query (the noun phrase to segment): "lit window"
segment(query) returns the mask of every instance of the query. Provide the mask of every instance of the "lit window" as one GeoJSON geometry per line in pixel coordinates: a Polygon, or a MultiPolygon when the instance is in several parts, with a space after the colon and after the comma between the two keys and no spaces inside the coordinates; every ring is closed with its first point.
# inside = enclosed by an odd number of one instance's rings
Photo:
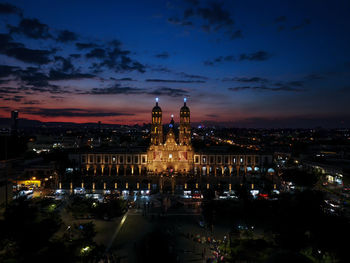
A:
{"type": "Polygon", "coordinates": [[[169,159],[172,159],[172,154],[169,154],[169,159]]]}

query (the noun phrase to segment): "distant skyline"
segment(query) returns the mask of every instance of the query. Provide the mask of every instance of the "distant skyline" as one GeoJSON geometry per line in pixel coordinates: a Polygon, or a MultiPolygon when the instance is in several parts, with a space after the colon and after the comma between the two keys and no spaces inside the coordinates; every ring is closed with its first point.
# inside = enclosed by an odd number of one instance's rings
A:
{"type": "Polygon", "coordinates": [[[176,122],[185,96],[191,111],[191,121],[197,123],[216,123],[239,127],[327,127],[350,127],[350,1],[248,1],[211,1],[189,0],[159,1],[91,1],[0,0],[0,117],[8,119],[11,110],[20,110],[20,118],[57,122],[96,122],[125,124],[150,123],[151,117],[150,112],[157,96],[163,112],[163,122],[167,124],[172,113],[176,122]]]}

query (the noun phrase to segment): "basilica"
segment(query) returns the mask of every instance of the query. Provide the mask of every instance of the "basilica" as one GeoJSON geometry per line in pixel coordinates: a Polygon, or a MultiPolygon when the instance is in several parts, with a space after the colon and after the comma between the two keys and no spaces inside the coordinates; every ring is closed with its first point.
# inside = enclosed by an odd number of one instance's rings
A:
{"type": "Polygon", "coordinates": [[[180,120],[179,133],[178,140],[175,136],[173,114],[170,120],[169,129],[164,140],[163,132],[162,111],[158,104],[158,99],[156,99],[156,104],[152,111],[151,140],[151,144],[147,152],[147,158],[149,161],[146,169],[150,172],[156,173],[165,171],[169,174],[175,174],[180,172],[185,174],[193,170],[194,158],[194,152],[191,143],[190,111],[186,104],[186,99],[185,97],[183,106],[180,110],[180,120]]]}
{"type": "Polygon", "coordinates": [[[268,153],[247,151],[234,151],[229,147],[221,146],[215,147],[211,146],[195,150],[191,142],[192,138],[190,115],[190,111],[185,97],[184,103],[179,112],[179,126],[175,128],[175,123],[172,115],[169,124],[164,125],[162,111],[157,98],[151,114],[150,144],[147,148],[127,147],[95,149],[70,155],[70,159],[75,165],[75,169],[81,170],[81,174],[94,179],[97,183],[98,178],[104,182],[104,189],[108,183],[112,188],[129,189],[150,189],[151,185],[162,190],[167,181],[171,180],[171,187],[174,191],[175,186],[186,187],[190,182],[197,187],[206,186],[230,185],[255,176],[273,172],[273,155],[268,153]]]}

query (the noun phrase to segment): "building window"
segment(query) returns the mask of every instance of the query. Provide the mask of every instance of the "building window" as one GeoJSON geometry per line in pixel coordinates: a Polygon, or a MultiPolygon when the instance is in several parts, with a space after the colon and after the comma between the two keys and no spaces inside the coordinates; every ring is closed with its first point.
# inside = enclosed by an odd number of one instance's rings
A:
{"type": "Polygon", "coordinates": [[[142,158],[142,163],[146,163],[146,159],[144,155],[142,158]]]}
{"type": "Polygon", "coordinates": [[[112,162],[115,163],[116,161],[116,157],[114,155],[112,158],[112,162]]]}
{"type": "Polygon", "coordinates": [[[206,163],[206,158],[207,157],[203,156],[202,161],[204,163],[206,163]]]}
{"type": "Polygon", "coordinates": [[[105,156],[105,163],[108,163],[109,161],[109,160],[108,156],[105,156]]]}
{"type": "Polygon", "coordinates": [[[243,164],[243,158],[241,156],[240,161],[240,163],[243,164]]]}
{"type": "Polygon", "coordinates": [[[119,162],[121,163],[125,162],[123,160],[123,156],[120,156],[119,158],[119,162]]]}
{"type": "Polygon", "coordinates": [[[131,157],[129,156],[127,156],[127,163],[131,163],[131,157]]]}
{"type": "Polygon", "coordinates": [[[233,163],[236,164],[236,158],[234,156],[233,161],[233,163]]]}
{"type": "Polygon", "coordinates": [[[138,161],[138,156],[135,156],[134,159],[134,163],[136,163],[137,165],[138,161]]]}
{"type": "Polygon", "coordinates": [[[101,157],[99,156],[97,156],[97,163],[101,163],[101,157]]]}
{"type": "Polygon", "coordinates": [[[93,163],[94,161],[94,156],[92,155],[90,155],[89,160],[90,163],[93,163]]]}
{"type": "Polygon", "coordinates": [[[229,160],[228,156],[225,156],[225,164],[228,164],[229,162],[229,160]]]}
{"type": "Polygon", "coordinates": [[[250,164],[251,162],[251,157],[249,155],[247,158],[247,163],[250,164]]]}
{"type": "Polygon", "coordinates": [[[173,159],[171,158],[173,157],[171,153],[169,155],[169,159],[173,159]]]}
{"type": "Polygon", "coordinates": [[[195,158],[195,163],[199,163],[199,157],[197,155],[195,158]]]}
{"type": "Polygon", "coordinates": [[[86,156],[82,156],[82,163],[85,163],[86,161],[86,156]]]}
{"type": "Polygon", "coordinates": [[[221,156],[218,156],[217,159],[217,160],[220,165],[221,161],[221,156]]]}
{"type": "Polygon", "coordinates": [[[210,158],[210,163],[213,164],[214,163],[214,159],[212,155],[210,158]]]}

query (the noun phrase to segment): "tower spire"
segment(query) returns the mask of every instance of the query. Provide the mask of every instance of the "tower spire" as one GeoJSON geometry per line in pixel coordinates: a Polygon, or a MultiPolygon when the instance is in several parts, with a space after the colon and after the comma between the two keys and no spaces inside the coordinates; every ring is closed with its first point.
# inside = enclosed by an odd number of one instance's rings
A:
{"type": "Polygon", "coordinates": [[[187,106],[186,104],[187,100],[186,96],[184,99],[184,104],[182,108],[180,110],[180,123],[179,136],[179,140],[180,144],[185,145],[190,145],[191,137],[190,115],[190,110],[187,106]]]}
{"type": "Polygon", "coordinates": [[[169,126],[171,128],[173,128],[175,123],[173,118],[174,116],[175,115],[171,114],[171,120],[169,126]]]}
{"type": "Polygon", "coordinates": [[[156,104],[157,107],[158,105],[159,98],[157,97],[155,98],[156,104]]]}

